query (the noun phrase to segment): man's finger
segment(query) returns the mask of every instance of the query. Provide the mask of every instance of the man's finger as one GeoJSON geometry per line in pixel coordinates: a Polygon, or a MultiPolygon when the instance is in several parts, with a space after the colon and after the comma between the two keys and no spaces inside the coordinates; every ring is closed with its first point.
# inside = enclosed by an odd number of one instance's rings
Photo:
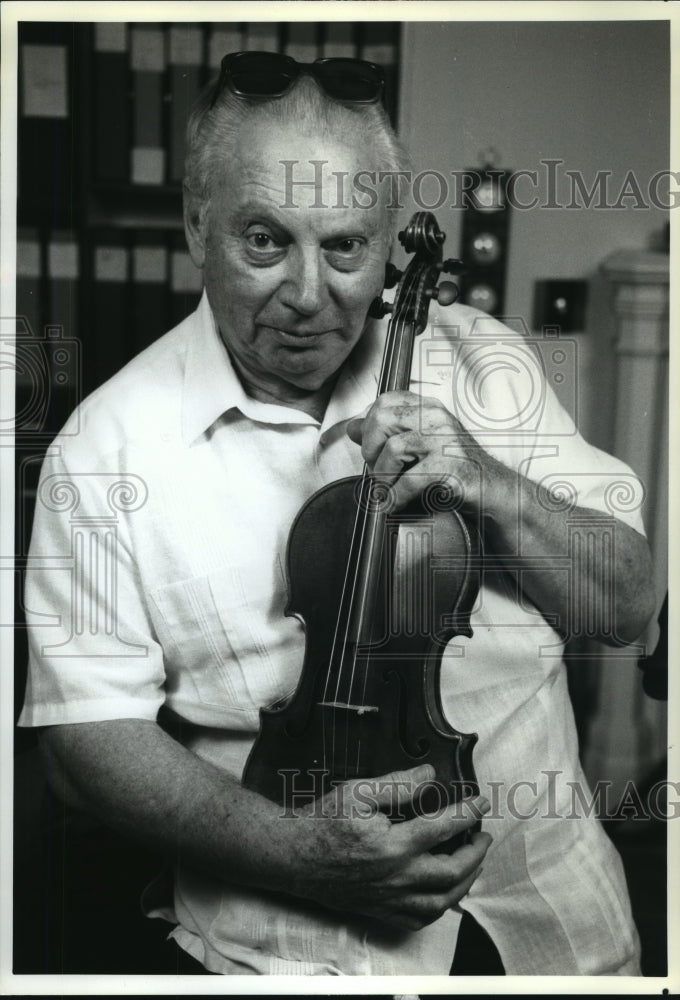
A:
{"type": "Polygon", "coordinates": [[[469,843],[463,845],[451,854],[433,854],[427,851],[410,860],[404,870],[406,881],[412,888],[424,892],[448,892],[461,882],[477,871],[482,863],[492,840],[489,834],[481,832],[474,833],[469,843]]]}
{"type": "Polygon", "coordinates": [[[419,408],[413,405],[404,404],[400,407],[381,408],[377,404],[366,420],[362,428],[361,444],[363,457],[368,464],[372,465],[378,458],[387,442],[396,435],[419,430],[421,422],[419,408]]]}
{"type": "Polygon", "coordinates": [[[386,440],[373,465],[374,474],[387,478],[399,475],[405,467],[426,457],[430,451],[430,446],[418,431],[411,430],[393,435],[386,440]]]}
{"type": "Polygon", "coordinates": [[[347,434],[354,443],[361,445],[362,439],[362,431],[364,420],[364,418],[358,417],[354,417],[347,423],[346,430],[347,434]]]}
{"type": "Polygon", "coordinates": [[[452,805],[439,813],[419,816],[399,824],[395,828],[395,835],[400,838],[405,852],[418,853],[431,850],[438,845],[474,826],[484,814],[490,810],[490,803],[482,796],[477,796],[452,805]]]}
{"type": "Polygon", "coordinates": [[[482,863],[492,842],[491,835],[483,831],[478,831],[471,835],[470,841],[459,848],[450,855],[436,855],[437,860],[447,866],[450,874],[450,884],[455,885],[476,872],[482,863]]]}
{"type": "Polygon", "coordinates": [[[360,445],[362,444],[363,430],[365,419],[372,408],[376,404],[372,403],[367,406],[362,412],[349,420],[346,427],[346,431],[351,440],[360,445]]]}
{"type": "Polygon", "coordinates": [[[454,907],[467,895],[480,874],[480,870],[478,867],[474,872],[456,886],[447,894],[446,901],[446,908],[450,909],[454,907]]]}
{"type": "Polygon", "coordinates": [[[360,811],[370,812],[385,809],[393,809],[411,802],[421,787],[435,778],[433,765],[425,764],[407,770],[391,772],[375,778],[359,779],[347,782],[345,786],[345,799],[358,804],[360,811]]]}
{"type": "Polygon", "coordinates": [[[435,882],[430,889],[425,885],[415,887],[400,900],[395,916],[395,922],[400,920],[410,929],[417,929],[439,918],[445,911],[454,907],[466,896],[481,873],[481,867],[477,864],[451,884],[449,879],[448,888],[437,887],[435,882]]]}

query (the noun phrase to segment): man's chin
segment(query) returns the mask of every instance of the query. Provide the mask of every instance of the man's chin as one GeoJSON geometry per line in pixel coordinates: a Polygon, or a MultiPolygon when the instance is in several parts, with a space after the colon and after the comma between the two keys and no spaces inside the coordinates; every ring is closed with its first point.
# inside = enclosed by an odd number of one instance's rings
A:
{"type": "Polygon", "coordinates": [[[311,356],[311,351],[308,356],[297,356],[285,359],[287,363],[278,365],[278,375],[290,384],[301,390],[308,391],[318,391],[334,381],[347,357],[343,357],[319,364],[319,359],[311,356]]]}
{"type": "Polygon", "coordinates": [[[312,393],[323,390],[326,387],[334,382],[338,374],[338,367],[331,371],[303,373],[295,372],[280,372],[281,378],[291,386],[301,392],[308,393],[312,393]]]}

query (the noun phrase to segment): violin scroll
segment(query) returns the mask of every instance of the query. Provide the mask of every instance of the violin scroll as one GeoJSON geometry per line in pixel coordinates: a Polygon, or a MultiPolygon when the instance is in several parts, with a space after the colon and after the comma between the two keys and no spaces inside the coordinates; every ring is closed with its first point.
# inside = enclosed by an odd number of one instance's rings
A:
{"type": "Polygon", "coordinates": [[[398,238],[407,253],[426,255],[441,258],[441,249],[445,241],[446,235],[440,230],[435,216],[429,212],[418,212],[413,215],[406,229],[398,233],[398,238]]]}

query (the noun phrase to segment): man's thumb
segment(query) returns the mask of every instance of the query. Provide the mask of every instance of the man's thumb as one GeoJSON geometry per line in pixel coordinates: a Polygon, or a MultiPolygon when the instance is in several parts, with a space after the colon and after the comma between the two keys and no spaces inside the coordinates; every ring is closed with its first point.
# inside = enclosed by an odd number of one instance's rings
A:
{"type": "Polygon", "coordinates": [[[346,431],[351,440],[358,444],[362,444],[363,428],[364,420],[373,404],[371,404],[360,414],[350,419],[347,424],[346,431]]]}

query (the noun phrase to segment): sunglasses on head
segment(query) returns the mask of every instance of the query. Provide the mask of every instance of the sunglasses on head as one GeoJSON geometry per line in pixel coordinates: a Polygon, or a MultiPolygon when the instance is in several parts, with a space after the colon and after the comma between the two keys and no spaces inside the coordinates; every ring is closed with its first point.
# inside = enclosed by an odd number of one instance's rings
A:
{"type": "Polygon", "coordinates": [[[328,96],[339,101],[358,104],[376,104],[381,98],[384,85],[384,73],[378,65],[363,60],[350,58],[320,58],[311,63],[300,63],[288,55],[269,52],[250,51],[226,54],[221,62],[221,68],[210,106],[211,110],[226,85],[238,97],[257,99],[281,98],[290,91],[301,74],[305,73],[313,77],[328,96]]]}

